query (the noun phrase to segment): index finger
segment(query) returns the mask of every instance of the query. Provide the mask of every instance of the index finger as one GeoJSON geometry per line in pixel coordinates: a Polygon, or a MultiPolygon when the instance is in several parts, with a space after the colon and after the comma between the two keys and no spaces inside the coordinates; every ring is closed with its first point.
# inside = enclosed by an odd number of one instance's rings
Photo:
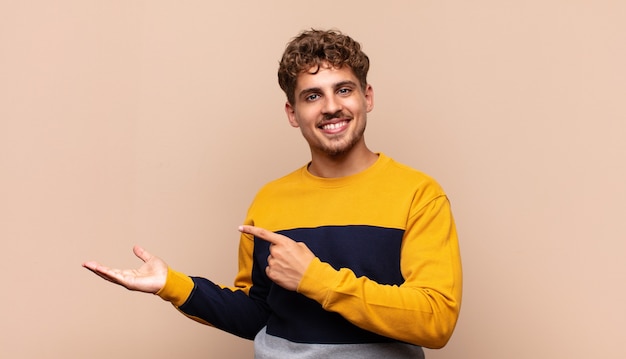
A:
{"type": "Polygon", "coordinates": [[[272,244],[276,245],[285,242],[285,240],[289,240],[289,238],[271,231],[264,229],[264,228],[247,225],[242,225],[238,228],[241,233],[251,234],[256,237],[264,240],[272,244]]]}

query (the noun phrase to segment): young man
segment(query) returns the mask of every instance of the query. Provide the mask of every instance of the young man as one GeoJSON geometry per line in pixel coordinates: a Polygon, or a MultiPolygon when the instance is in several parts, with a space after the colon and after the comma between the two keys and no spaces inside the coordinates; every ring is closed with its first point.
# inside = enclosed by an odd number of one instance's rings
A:
{"type": "Polygon", "coordinates": [[[310,30],[302,33],[289,43],[282,58],[278,74],[280,85],[287,95],[285,110],[290,124],[300,129],[310,148],[311,160],[307,165],[263,187],[256,196],[241,227],[238,274],[232,287],[220,286],[206,279],[188,276],[169,268],[164,261],[135,246],[134,253],[145,262],[138,270],[111,269],[88,261],[84,266],[104,278],[132,290],[156,293],[191,318],[255,341],[255,358],[423,358],[422,347],[439,348],[445,345],[453,332],[460,309],[462,280],[460,257],[455,227],[446,195],[434,179],[367,148],[364,138],[367,116],[374,104],[373,89],[366,79],[370,61],[356,41],[338,32],[310,30]]]}

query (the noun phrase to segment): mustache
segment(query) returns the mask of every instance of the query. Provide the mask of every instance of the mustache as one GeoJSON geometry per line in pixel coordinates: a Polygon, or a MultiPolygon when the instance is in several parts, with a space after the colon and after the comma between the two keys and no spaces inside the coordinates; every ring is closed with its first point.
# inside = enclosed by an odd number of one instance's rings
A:
{"type": "Polygon", "coordinates": [[[330,113],[324,114],[324,121],[327,121],[332,120],[338,118],[342,118],[351,119],[351,117],[349,115],[345,114],[340,110],[334,113],[330,113]]]}

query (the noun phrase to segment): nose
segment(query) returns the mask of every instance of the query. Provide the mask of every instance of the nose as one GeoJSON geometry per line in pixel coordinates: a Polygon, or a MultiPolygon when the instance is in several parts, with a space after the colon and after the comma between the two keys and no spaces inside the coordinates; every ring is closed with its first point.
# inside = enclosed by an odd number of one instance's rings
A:
{"type": "Polygon", "coordinates": [[[325,98],[324,105],[322,110],[325,115],[332,115],[337,113],[341,111],[342,109],[342,105],[340,100],[333,95],[334,96],[326,96],[325,98]]]}

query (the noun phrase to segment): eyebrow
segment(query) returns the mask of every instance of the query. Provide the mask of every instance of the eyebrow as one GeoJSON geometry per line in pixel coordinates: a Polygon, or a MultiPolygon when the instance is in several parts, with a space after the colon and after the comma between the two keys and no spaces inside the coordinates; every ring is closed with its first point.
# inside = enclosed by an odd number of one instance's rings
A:
{"type": "MultiPolygon", "coordinates": [[[[336,89],[349,85],[355,87],[359,86],[353,81],[349,80],[344,80],[333,84],[333,88],[336,89]]],[[[300,91],[298,95],[300,97],[307,95],[311,93],[321,92],[321,88],[319,87],[313,87],[309,88],[306,88],[300,91]]]]}

